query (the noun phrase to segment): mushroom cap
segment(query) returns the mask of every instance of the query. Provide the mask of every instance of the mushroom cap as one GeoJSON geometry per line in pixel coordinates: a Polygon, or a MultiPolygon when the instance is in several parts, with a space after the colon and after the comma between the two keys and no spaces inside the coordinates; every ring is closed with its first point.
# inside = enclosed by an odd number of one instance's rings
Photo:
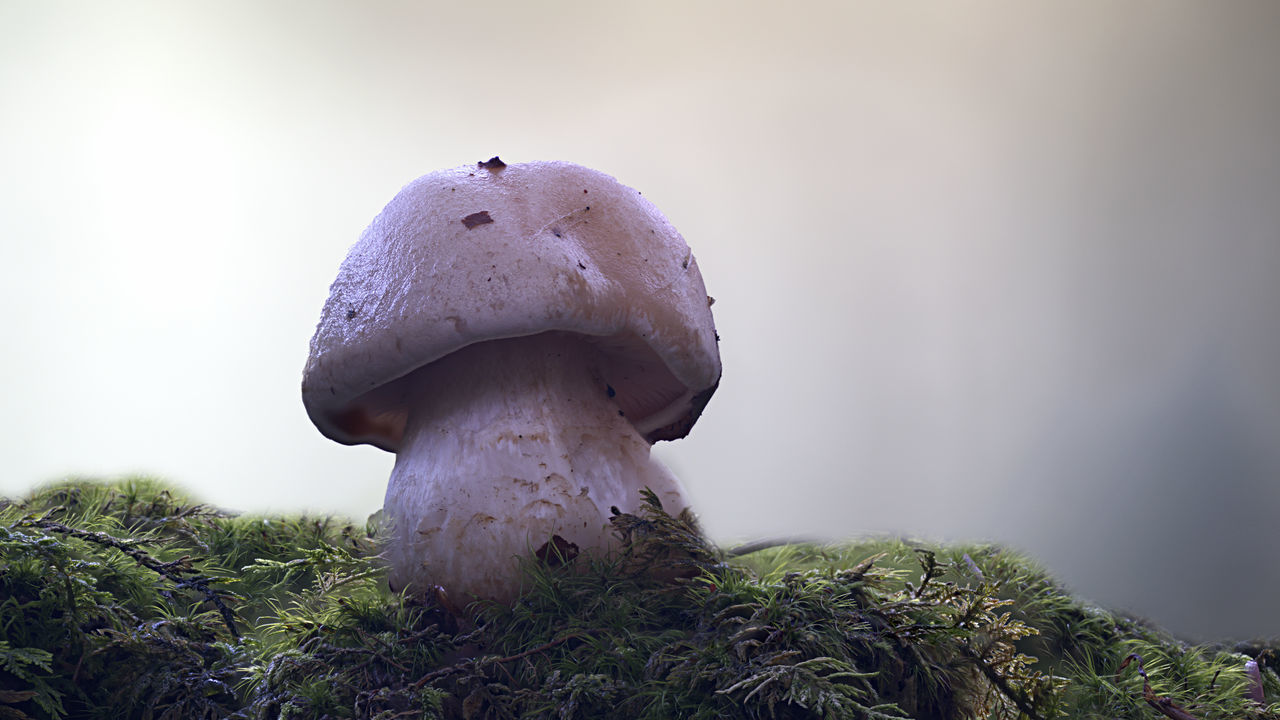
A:
{"type": "Polygon", "coordinates": [[[324,435],[344,444],[368,443],[388,451],[398,451],[408,414],[405,376],[473,343],[556,331],[587,335],[600,350],[603,387],[648,442],[686,436],[719,382],[721,366],[709,300],[696,262],[681,235],[648,200],[608,175],[567,162],[540,162],[506,165],[490,162],[427,174],[404,187],[373,221],[347,255],[332,286],[311,345],[302,385],[303,402],[311,419],[324,435]]]}

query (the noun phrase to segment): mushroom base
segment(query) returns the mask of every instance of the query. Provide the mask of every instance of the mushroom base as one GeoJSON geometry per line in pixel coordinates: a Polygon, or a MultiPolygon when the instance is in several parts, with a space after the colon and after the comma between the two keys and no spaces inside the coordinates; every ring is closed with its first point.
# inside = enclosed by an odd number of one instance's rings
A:
{"type": "Polygon", "coordinates": [[[531,556],[543,546],[600,553],[616,544],[609,521],[612,506],[631,513],[639,509],[642,488],[654,490],[668,512],[677,513],[688,505],[677,478],[650,456],[650,445],[625,418],[600,375],[597,350],[586,338],[560,332],[474,344],[404,378],[411,410],[385,499],[385,515],[393,525],[393,540],[387,552],[392,587],[422,594],[438,584],[459,604],[475,599],[510,602],[521,592],[520,556],[531,556]]]}

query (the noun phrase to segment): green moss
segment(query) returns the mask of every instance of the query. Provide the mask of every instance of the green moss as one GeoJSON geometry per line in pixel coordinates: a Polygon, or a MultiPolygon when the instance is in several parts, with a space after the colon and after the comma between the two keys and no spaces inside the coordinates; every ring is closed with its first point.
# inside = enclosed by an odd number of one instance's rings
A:
{"type": "Polygon", "coordinates": [[[1186,645],[1141,622],[1086,605],[1065,592],[1041,567],[1016,553],[989,546],[943,547],[886,539],[832,546],[793,544],[729,558],[706,542],[691,518],[666,515],[651,495],[641,513],[613,518],[623,549],[612,556],[526,562],[527,593],[513,606],[458,609],[445,598],[415,599],[392,594],[377,560],[379,528],[320,517],[229,516],[152,480],[113,483],[72,482],[44,488],[17,502],[0,502],[0,718],[672,718],[1280,718],[1280,708],[1250,701],[1245,660],[1260,657],[1266,697],[1280,699],[1280,681],[1270,667],[1276,645],[1264,641],[1234,648],[1186,645]]]}

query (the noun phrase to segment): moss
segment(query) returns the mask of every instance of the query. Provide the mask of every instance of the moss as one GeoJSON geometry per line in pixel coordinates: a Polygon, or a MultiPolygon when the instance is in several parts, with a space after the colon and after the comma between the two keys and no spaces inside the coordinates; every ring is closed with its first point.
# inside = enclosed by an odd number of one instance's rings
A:
{"type": "Polygon", "coordinates": [[[1026,557],[990,545],[942,547],[885,539],[834,546],[790,544],[730,558],[706,542],[690,516],[670,517],[650,495],[642,512],[613,518],[623,549],[609,557],[546,558],[525,563],[528,592],[512,607],[473,606],[464,610],[443,596],[417,600],[390,593],[377,558],[380,528],[321,517],[229,516],[152,480],[73,482],[44,488],[17,502],[0,501],[0,720],[7,718],[782,718],[1280,718],[1280,707],[1252,702],[1244,662],[1258,657],[1267,698],[1280,698],[1272,641],[1229,647],[1187,645],[1143,623],[1079,602],[1026,557]]]}

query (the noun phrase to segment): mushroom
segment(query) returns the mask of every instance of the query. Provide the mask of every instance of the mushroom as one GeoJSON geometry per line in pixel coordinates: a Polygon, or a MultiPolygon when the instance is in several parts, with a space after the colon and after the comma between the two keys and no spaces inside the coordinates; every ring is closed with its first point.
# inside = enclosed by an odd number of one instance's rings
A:
{"type": "Polygon", "coordinates": [[[1245,668],[1245,672],[1248,683],[1246,692],[1249,698],[1255,702],[1265,704],[1265,691],[1259,665],[1256,659],[1251,659],[1246,661],[1245,668]]]}
{"type": "Polygon", "coordinates": [[[566,162],[505,163],[489,162],[433,173],[409,183],[378,215],[345,257],[312,341],[301,390],[308,414],[323,434],[343,444],[366,443],[397,454],[383,509],[393,528],[387,555],[391,586],[423,594],[438,586],[454,598],[511,602],[520,592],[519,556],[559,557],[612,547],[611,508],[635,511],[647,486],[673,514],[689,505],[679,481],[649,454],[652,442],[685,437],[718,385],[721,369],[714,323],[698,266],[681,235],[650,202],[608,175],[566,162]]]}

